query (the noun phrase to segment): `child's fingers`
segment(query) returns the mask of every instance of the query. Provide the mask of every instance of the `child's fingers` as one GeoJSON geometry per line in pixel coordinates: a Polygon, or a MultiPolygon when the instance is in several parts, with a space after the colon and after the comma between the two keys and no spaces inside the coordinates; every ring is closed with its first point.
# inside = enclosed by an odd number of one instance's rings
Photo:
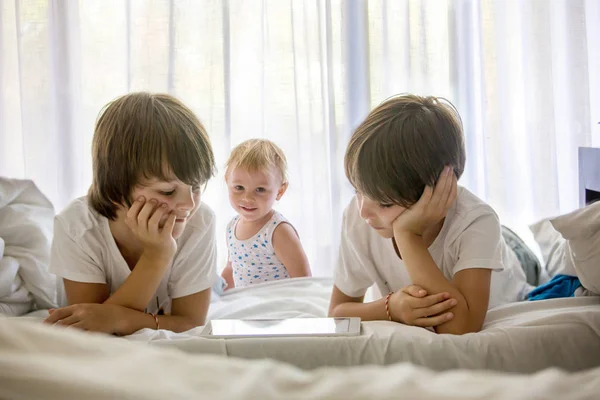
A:
{"type": "Polygon", "coordinates": [[[167,205],[163,203],[163,204],[158,207],[154,212],[150,218],[148,222],[148,229],[150,233],[155,234],[159,234],[159,225],[164,215],[167,210],[167,205]]]}
{"type": "Polygon", "coordinates": [[[451,189],[450,195],[448,197],[445,205],[445,209],[448,210],[452,205],[456,199],[457,197],[457,179],[456,175],[453,170],[452,172],[451,189]]]}
{"type": "Polygon", "coordinates": [[[426,308],[431,306],[442,302],[450,298],[450,294],[446,292],[436,294],[417,299],[413,299],[413,308],[426,308]]]}
{"type": "Polygon", "coordinates": [[[137,221],[138,215],[145,203],[145,198],[142,196],[135,200],[131,207],[129,209],[126,215],[126,221],[133,225],[137,224],[137,221]]]}
{"type": "Polygon", "coordinates": [[[423,288],[417,285],[411,285],[402,289],[402,291],[414,297],[420,298],[425,296],[428,293],[423,288]]]}
{"type": "Polygon", "coordinates": [[[445,313],[437,316],[429,317],[419,318],[415,320],[413,325],[424,327],[432,327],[440,325],[450,320],[454,317],[453,313],[445,313]]]}
{"type": "Polygon", "coordinates": [[[71,315],[73,311],[74,310],[70,307],[63,307],[65,308],[60,308],[53,311],[44,321],[46,323],[53,324],[71,315]]]}
{"type": "Polygon", "coordinates": [[[435,186],[434,193],[434,201],[432,202],[434,207],[438,207],[445,204],[448,196],[451,190],[451,180],[452,168],[448,166],[445,166],[435,186]]]}
{"type": "Polygon", "coordinates": [[[56,325],[66,326],[70,326],[80,321],[80,319],[79,317],[74,315],[71,315],[67,317],[56,322],[56,325]]]}
{"type": "Polygon", "coordinates": [[[169,216],[162,229],[161,234],[166,235],[172,235],[172,234],[176,219],[175,212],[170,212],[169,216]]]}
{"type": "Polygon", "coordinates": [[[148,229],[148,222],[153,211],[157,204],[157,201],[154,199],[149,200],[151,201],[146,202],[137,216],[137,224],[139,228],[145,231],[148,229]]]}
{"type": "Polygon", "coordinates": [[[424,206],[428,205],[433,197],[434,189],[433,187],[426,185],[420,199],[417,203],[417,204],[421,203],[424,206]]]}
{"type": "Polygon", "coordinates": [[[415,311],[419,318],[439,315],[440,314],[447,311],[456,305],[457,301],[454,299],[449,299],[440,303],[437,303],[429,307],[416,309],[415,311]]]}

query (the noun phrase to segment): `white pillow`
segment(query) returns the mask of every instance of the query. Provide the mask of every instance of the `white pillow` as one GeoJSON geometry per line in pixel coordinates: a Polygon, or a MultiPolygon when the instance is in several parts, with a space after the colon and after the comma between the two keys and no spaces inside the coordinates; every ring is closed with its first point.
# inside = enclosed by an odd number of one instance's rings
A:
{"type": "Polygon", "coordinates": [[[551,278],[559,274],[575,276],[578,275],[576,271],[569,253],[567,241],[553,226],[549,219],[545,219],[534,224],[529,227],[540,249],[544,269],[551,278]]]}
{"type": "MultiPolygon", "coordinates": [[[[28,293],[32,296],[38,309],[44,309],[56,307],[56,277],[48,271],[53,226],[54,210],[50,202],[31,181],[4,178],[0,176],[0,237],[4,242],[5,247],[2,256],[2,267],[6,268],[9,262],[14,266],[18,266],[18,280],[13,274],[14,294],[9,300],[14,302],[22,293],[17,289],[21,283],[28,293]]],[[[3,278],[10,279],[5,274],[3,278]]]]}
{"type": "Polygon", "coordinates": [[[551,220],[551,224],[562,236],[566,241],[567,246],[563,247],[566,255],[568,255],[580,280],[583,287],[597,294],[600,294],[600,202],[597,202],[568,214],[557,217],[551,220]]]}

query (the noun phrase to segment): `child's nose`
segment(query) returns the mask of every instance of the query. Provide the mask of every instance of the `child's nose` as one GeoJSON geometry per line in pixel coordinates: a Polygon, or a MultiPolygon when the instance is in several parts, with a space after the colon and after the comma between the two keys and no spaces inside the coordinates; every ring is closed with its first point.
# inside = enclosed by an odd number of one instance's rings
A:
{"type": "Polygon", "coordinates": [[[254,199],[253,192],[247,191],[245,191],[242,196],[242,200],[245,201],[253,201],[254,199]]]}
{"type": "Polygon", "coordinates": [[[176,209],[180,211],[187,211],[193,209],[195,205],[194,196],[194,195],[191,189],[189,192],[184,191],[181,196],[182,197],[178,198],[178,202],[176,205],[176,209]]]}
{"type": "Polygon", "coordinates": [[[371,217],[372,213],[369,207],[365,204],[364,199],[360,199],[358,203],[359,212],[362,219],[367,219],[371,217]]]}

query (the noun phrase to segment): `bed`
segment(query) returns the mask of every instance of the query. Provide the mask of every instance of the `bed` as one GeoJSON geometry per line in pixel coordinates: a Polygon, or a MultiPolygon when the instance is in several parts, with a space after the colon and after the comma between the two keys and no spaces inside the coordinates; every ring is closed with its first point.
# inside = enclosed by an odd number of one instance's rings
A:
{"type": "MultiPolygon", "coordinates": [[[[182,333],[145,329],[123,339],[46,326],[38,322],[48,314],[44,309],[16,318],[0,318],[0,398],[145,398],[299,398],[396,398],[443,399],[596,398],[600,390],[600,296],[594,295],[505,305],[489,311],[482,332],[460,336],[437,335],[424,329],[384,321],[363,322],[361,336],[328,338],[209,339],[200,336],[201,327],[182,333]]],[[[326,315],[332,282],[331,278],[302,278],[267,283],[228,291],[223,296],[213,296],[208,318],[254,318],[321,317],[326,315]]],[[[588,204],[600,191],[600,181],[592,177],[599,171],[600,149],[580,151],[583,203],[588,204]]]]}
{"type": "Polygon", "coordinates": [[[270,360],[245,360],[207,355],[196,355],[68,329],[52,328],[24,318],[5,320],[0,316],[0,399],[65,399],[78,398],[91,400],[110,399],[252,399],[391,399],[404,398],[426,400],[485,400],[552,399],[594,399],[600,391],[600,368],[574,373],[570,373],[556,369],[548,369],[532,375],[517,375],[486,371],[456,370],[436,373],[430,370],[406,363],[385,367],[379,366],[366,366],[351,368],[324,368],[308,371],[270,360]]]}
{"type": "MultiPolygon", "coordinates": [[[[531,373],[553,366],[569,371],[579,371],[600,366],[600,296],[579,297],[510,304],[489,311],[482,332],[460,336],[435,334],[425,329],[385,321],[363,322],[361,335],[356,337],[221,339],[208,339],[201,337],[201,327],[182,333],[145,329],[125,338],[130,341],[144,342],[156,347],[174,348],[191,354],[209,354],[250,359],[268,358],[288,363],[303,369],[312,369],[325,366],[387,365],[402,362],[408,362],[439,371],[458,368],[467,369],[484,369],[515,373],[531,373]]],[[[232,318],[265,318],[326,317],[332,282],[331,278],[299,278],[289,280],[270,282],[249,287],[231,290],[225,295],[213,298],[207,319],[232,318]]],[[[41,318],[48,314],[44,311],[29,314],[31,318],[41,318]]]]}
{"type": "MultiPolygon", "coordinates": [[[[424,329],[385,321],[363,322],[361,335],[357,337],[240,339],[207,339],[200,337],[201,328],[178,334],[170,332],[146,329],[128,337],[129,340],[148,342],[153,346],[172,347],[191,353],[207,353],[254,359],[270,358],[286,362],[305,369],[327,366],[352,366],[368,364],[386,365],[401,362],[409,362],[437,370],[458,368],[473,369],[486,369],[509,372],[530,373],[552,366],[571,371],[577,371],[600,366],[600,296],[589,296],[505,305],[489,312],[482,333],[459,336],[436,334],[424,329]]],[[[303,278],[262,284],[242,289],[237,289],[215,301],[211,307],[209,318],[242,318],[325,317],[332,281],[324,278],[303,278]]]]}

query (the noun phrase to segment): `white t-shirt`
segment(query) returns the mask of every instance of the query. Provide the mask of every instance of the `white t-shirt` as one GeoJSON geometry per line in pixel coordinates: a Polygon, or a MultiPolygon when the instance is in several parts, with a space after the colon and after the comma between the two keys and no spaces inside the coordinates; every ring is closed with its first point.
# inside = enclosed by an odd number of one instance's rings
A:
{"type": "MultiPolygon", "coordinates": [[[[124,282],[131,272],[127,263],[122,256],[111,233],[107,218],[99,214],[89,206],[86,196],[73,201],[55,219],[50,265],[49,269],[59,277],[79,282],[108,284],[112,295],[124,282]]],[[[216,267],[217,255],[215,235],[215,215],[209,207],[202,203],[188,222],[182,234],[177,240],[177,251],[156,292],[148,304],[147,311],[155,313],[161,306],[166,313],[171,311],[171,299],[187,296],[210,288],[217,278],[216,267]]],[[[59,293],[59,300],[62,306],[66,305],[66,297],[59,293]]],[[[64,290],[61,279],[60,288],[64,290]]]]}
{"type": "MultiPolygon", "coordinates": [[[[523,300],[532,287],[526,283],[526,277],[515,254],[504,242],[498,217],[492,208],[466,189],[459,186],[457,199],[447,214],[442,229],[428,250],[443,275],[450,281],[458,271],[473,268],[484,268],[492,270],[489,309],[507,303],[523,300]]],[[[334,282],[337,288],[350,297],[362,297],[374,283],[382,294],[398,290],[412,283],[406,268],[395,252],[392,240],[383,238],[360,217],[356,197],[354,197],[344,212],[339,257],[334,276],[334,282]]]]}

